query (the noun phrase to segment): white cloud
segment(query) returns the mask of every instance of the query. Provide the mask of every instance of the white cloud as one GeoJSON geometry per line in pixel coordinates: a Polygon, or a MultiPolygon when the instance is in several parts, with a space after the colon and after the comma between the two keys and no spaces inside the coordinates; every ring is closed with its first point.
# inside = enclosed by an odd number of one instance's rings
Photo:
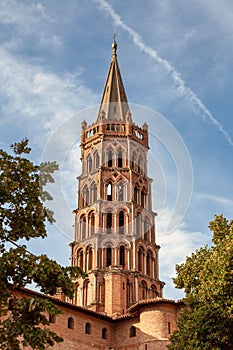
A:
{"type": "Polygon", "coordinates": [[[224,128],[222,124],[215,118],[197,95],[187,86],[185,81],[181,77],[180,73],[174,68],[168,60],[161,58],[155,50],[147,46],[143,41],[139,34],[133,29],[123,22],[121,18],[107,1],[103,0],[94,0],[99,4],[101,9],[108,13],[114,21],[116,26],[118,26],[128,32],[137,46],[162,66],[168,73],[172,78],[176,86],[176,88],[181,95],[186,97],[190,100],[201,116],[202,118],[207,119],[212,123],[225,138],[230,145],[233,146],[233,141],[231,137],[224,128]]]}
{"type": "Polygon", "coordinates": [[[3,26],[4,32],[8,33],[7,40],[1,45],[13,51],[27,47],[34,48],[38,46],[41,48],[47,48],[51,50],[51,47],[60,48],[62,45],[62,39],[51,31],[52,24],[56,23],[57,19],[51,16],[47,11],[46,7],[40,2],[26,4],[25,2],[14,0],[8,0],[1,3],[0,12],[0,23],[3,26]]]}
{"type": "Polygon", "coordinates": [[[167,282],[164,291],[164,297],[174,299],[172,298],[178,299],[183,297],[183,291],[179,290],[176,290],[173,284],[172,279],[176,275],[175,270],[175,265],[180,264],[185,261],[185,257],[190,256],[192,252],[193,252],[200,247],[210,243],[211,235],[206,234],[199,232],[193,232],[189,230],[186,226],[184,222],[175,230],[171,233],[167,234],[166,229],[167,225],[167,221],[170,219],[171,215],[170,211],[167,209],[163,209],[163,215],[159,220],[157,226],[157,244],[161,246],[159,254],[160,274],[160,280],[167,282]]]}
{"type": "Polygon", "coordinates": [[[56,226],[66,237],[72,238],[70,231],[72,231],[72,208],[70,207],[76,203],[76,197],[77,185],[75,179],[80,172],[79,155],[79,147],[80,123],[85,116],[88,120],[90,114],[92,119],[97,115],[96,108],[90,112],[80,112],[85,108],[97,103],[97,96],[87,87],[82,83],[81,76],[82,71],[81,69],[72,74],[68,73],[57,74],[43,66],[38,62],[22,58],[9,52],[5,48],[0,48],[0,73],[1,79],[0,90],[2,115],[1,122],[1,134],[4,135],[4,131],[10,128],[12,135],[17,134],[17,130],[20,126],[20,132],[24,137],[28,137],[33,150],[36,149],[39,158],[37,162],[48,160],[56,160],[60,166],[59,172],[55,175],[56,181],[49,190],[54,197],[54,201],[48,205],[56,212],[57,221],[56,226]]]}
{"type": "MultiPolygon", "coordinates": [[[[65,74],[58,75],[53,72],[47,70],[41,66],[12,55],[3,49],[0,49],[1,59],[0,64],[1,84],[0,89],[1,97],[4,101],[1,107],[6,115],[6,118],[20,116],[23,120],[27,120],[27,130],[34,139],[38,136],[38,141],[41,145],[43,139],[45,143],[47,137],[62,123],[69,117],[84,108],[92,104],[96,103],[97,99],[90,89],[83,85],[78,72],[73,74],[65,74]]],[[[78,120],[78,124],[82,121],[78,120]]]]}

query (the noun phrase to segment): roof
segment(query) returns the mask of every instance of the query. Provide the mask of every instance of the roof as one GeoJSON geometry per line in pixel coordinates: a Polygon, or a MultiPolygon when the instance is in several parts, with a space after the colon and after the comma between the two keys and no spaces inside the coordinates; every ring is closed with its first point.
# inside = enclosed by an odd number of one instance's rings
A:
{"type": "Polygon", "coordinates": [[[130,115],[128,102],[118,63],[117,58],[116,49],[117,51],[117,44],[114,39],[112,46],[112,58],[109,70],[103,92],[98,115],[97,121],[103,120],[116,121],[126,121],[126,114],[130,115]]]}
{"type": "Polygon", "coordinates": [[[142,300],[137,303],[133,305],[128,309],[128,313],[117,317],[112,317],[102,313],[91,310],[85,307],[78,306],[61,300],[54,297],[43,294],[26,288],[14,288],[25,295],[31,296],[35,296],[52,300],[56,305],[91,316],[113,323],[127,320],[139,316],[139,311],[142,307],[147,306],[162,304],[171,304],[175,306],[185,306],[184,302],[181,300],[176,301],[167,299],[159,298],[159,297],[152,299],[142,300]]]}

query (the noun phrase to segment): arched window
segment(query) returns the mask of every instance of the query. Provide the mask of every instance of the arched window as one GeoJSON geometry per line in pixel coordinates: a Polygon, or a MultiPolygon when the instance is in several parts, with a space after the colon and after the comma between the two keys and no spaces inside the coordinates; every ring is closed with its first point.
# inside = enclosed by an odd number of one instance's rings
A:
{"type": "Polygon", "coordinates": [[[92,270],[93,266],[93,251],[91,247],[88,247],[87,252],[87,271],[92,270]]]}
{"type": "Polygon", "coordinates": [[[83,262],[83,251],[81,248],[77,253],[77,266],[81,269],[83,270],[84,269],[83,262]]]}
{"type": "Polygon", "coordinates": [[[147,253],[146,262],[147,271],[147,275],[150,276],[152,275],[152,254],[149,250],[147,253]]]}
{"type": "Polygon", "coordinates": [[[141,237],[141,214],[139,213],[135,214],[137,215],[136,218],[136,233],[137,237],[141,237]]]}
{"type": "Polygon", "coordinates": [[[141,170],[141,160],[142,159],[138,158],[138,171],[140,174],[141,170]]]}
{"type": "Polygon", "coordinates": [[[107,330],[108,329],[104,328],[102,330],[102,339],[107,339],[107,330]]]}
{"type": "Polygon", "coordinates": [[[112,250],[111,246],[108,246],[106,249],[106,266],[109,267],[112,263],[112,250]]]}
{"type": "Polygon", "coordinates": [[[89,292],[90,294],[89,287],[90,282],[91,281],[88,280],[84,281],[83,288],[83,305],[86,306],[88,305],[89,301],[89,292]]]}
{"type": "Polygon", "coordinates": [[[117,158],[118,165],[117,163],[118,167],[122,168],[123,164],[122,153],[121,149],[118,153],[118,160],[117,158]]]}
{"type": "Polygon", "coordinates": [[[88,321],[88,323],[86,323],[85,328],[85,333],[87,334],[91,334],[91,325],[88,321]]]}
{"type": "Polygon", "coordinates": [[[94,157],[95,168],[98,168],[99,166],[99,153],[97,152],[95,152],[94,157]]]}
{"type": "Polygon", "coordinates": [[[80,234],[81,240],[85,239],[86,237],[86,216],[84,215],[83,214],[80,218],[80,234]]]}
{"type": "Polygon", "coordinates": [[[72,317],[69,317],[68,320],[68,328],[70,329],[74,329],[74,321],[72,317]]]}
{"type": "Polygon", "coordinates": [[[94,212],[91,212],[89,215],[89,234],[92,235],[95,233],[95,216],[94,212]]]}
{"type": "Polygon", "coordinates": [[[120,247],[120,266],[121,264],[124,268],[125,264],[125,247],[126,246],[122,245],[120,247]]]}
{"type": "Polygon", "coordinates": [[[107,199],[108,201],[112,201],[112,183],[110,182],[107,186],[107,199]]]}
{"type": "Polygon", "coordinates": [[[118,222],[119,230],[119,234],[124,234],[124,211],[121,210],[119,213],[118,222]]]}
{"type": "Polygon", "coordinates": [[[143,281],[141,282],[142,290],[142,299],[147,299],[147,285],[145,281],[143,281]]]}
{"type": "Polygon", "coordinates": [[[144,260],[144,251],[142,247],[139,247],[138,254],[138,270],[141,272],[143,272],[144,260]]]}
{"type": "Polygon", "coordinates": [[[135,326],[131,326],[130,329],[129,336],[132,337],[136,337],[136,327],[135,326]]]}
{"type": "Polygon", "coordinates": [[[108,167],[112,167],[112,152],[110,149],[108,152],[108,167]]]}
{"type": "Polygon", "coordinates": [[[144,188],[143,188],[141,192],[141,205],[144,209],[146,206],[146,192],[144,188]]]}
{"type": "Polygon", "coordinates": [[[149,231],[150,225],[148,218],[146,218],[144,222],[144,238],[145,240],[149,240],[150,239],[149,235],[149,231]]]}
{"type": "Polygon", "coordinates": [[[153,298],[156,298],[158,294],[157,293],[157,289],[155,285],[152,285],[151,288],[151,295],[152,293],[151,297],[153,298]]]}
{"type": "Polygon", "coordinates": [[[132,169],[135,169],[136,163],[136,155],[137,154],[133,153],[132,158],[132,169]]]}
{"type": "Polygon", "coordinates": [[[109,211],[107,213],[107,233],[111,233],[112,231],[112,213],[113,212],[109,211]]]}
{"type": "Polygon", "coordinates": [[[97,199],[97,188],[95,184],[92,184],[91,189],[91,201],[90,201],[92,205],[97,199]]]}
{"type": "Polygon", "coordinates": [[[88,155],[87,160],[87,171],[90,172],[92,171],[92,159],[91,155],[88,155]]]}
{"type": "Polygon", "coordinates": [[[120,182],[117,187],[118,189],[118,201],[124,201],[124,186],[122,182],[120,182]]]}
{"type": "Polygon", "coordinates": [[[89,191],[87,187],[85,187],[83,191],[83,206],[85,206],[89,205],[89,191]]]}
{"type": "Polygon", "coordinates": [[[139,201],[139,197],[138,199],[139,195],[138,197],[139,190],[137,186],[135,186],[134,189],[134,201],[137,205],[139,201]]]}

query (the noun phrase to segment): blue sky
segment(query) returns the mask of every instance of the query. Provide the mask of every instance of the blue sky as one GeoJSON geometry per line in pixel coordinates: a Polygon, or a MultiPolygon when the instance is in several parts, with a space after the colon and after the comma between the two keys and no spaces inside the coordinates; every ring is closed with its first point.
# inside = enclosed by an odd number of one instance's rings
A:
{"type": "Polygon", "coordinates": [[[229,0],[175,0],[115,1],[93,0],[46,1],[8,0],[0,3],[0,68],[1,148],[6,148],[12,143],[25,137],[29,138],[32,149],[32,159],[37,163],[44,159],[57,160],[60,164],[60,170],[56,177],[56,184],[50,187],[54,200],[51,206],[54,210],[57,221],[53,227],[48,226],[48,238],[30,243],[30,249],[36,253],[45,252],[52,258],[65,265],[69,264],[69,244],[73,238],[73,217],[71,212],[77,205],[77,188],[76,177],[80,174],[79,147],[80,123],[84,117],[91,124],[95,119],[111,57],[111,47],[113,32],[117,30],[118,58],[128,99],[132,105],[134,121],[140,125],[147,121],[150,134],[149,173],[153,180],[153,209],[158,212],[157,229],[157,243],[161,245],[160,256],[160,278],[166,282],[164,297],[177,299],[183,295],[172,286],[171,278],[174,274],[174,265],[183,261],[185,257],[197,248],[211,241],[208,223],[217,214],[223,213],[227,218],[232,218],[233,196],[232,176],[233,126],[232,109],[233,71],[232,67],[233,47],[233,3],[229,0]],[[179,144],[170,142],[169,129],[179,144]],[[180,212],[175,205],[178,197],[181,204],[180,212]],[[178,224],[168,230],[169,221],[178,224]],[[167,128],[161,129],[164,122],[167,128]],[[192,196],[189,202],[190,191],[192,196]]]}

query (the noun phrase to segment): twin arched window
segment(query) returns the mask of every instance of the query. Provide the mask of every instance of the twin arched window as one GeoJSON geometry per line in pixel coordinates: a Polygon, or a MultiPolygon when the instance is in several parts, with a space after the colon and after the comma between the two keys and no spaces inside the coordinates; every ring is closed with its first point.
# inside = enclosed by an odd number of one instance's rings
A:
{"type": "Polygon", "coordinates": [[[95,183],[92,183],[91,187],[85,186],[83,190],[82,191],[82,195],[81,206],[83,207],[87,206],[96,202],[97,198],[97,187],[95,183]]]}
{"type": "Polygon", "coordinates": [[[90,246],[88,246],[86,250],[86,254],[84,255],[84,253],[83,248],[80,248],[77,252],[77,266],[81,269],[85,271],[87,270],[88,271],[93,269],[93,248],[90,246]],[[85,256],[85,260],[84,261],[84,256],[85,256]]]}
{"type": "Polygon", "coordinates": [[[131,159],[131,165],[132,169],[138,172],[138,173],[142,173],[144,172],[143,169],[143,161],[140,156],[138,156],[134,151],[131,159]]]}
{"type": "Polygon", "coordinates": [[[138,250],[138,270],[143,273],[143,274],[148,276],[153,277],[154,271],[153,267],[154,261],[153,253],[149,250],[148,249],[146,255],[144,249],[140,246],[138,250]],[[144,271],[145,269],[146,268],[146,271],[144,271]],[[145,265],[146,263],[146,266],[145,265]]]}
{"type": "Polygon", "coordinates": [[[106,154],[106,162],[108,167],[112,167],[115,166],[119,168],[122,168],[124,166],[124,162],[123,153],[121,149],[116,153],[113,153],[112,149],[109,149],[106,154]]]}
{"type": "Polygon", "coordinates": [[[134,188],[134,202],[137,204],[141,205],[142,208],[146,208],[147,206],[147,193],[145,188],[142,188],[141,192],[139,188],[137,185],[134,188]]]}
{"type": "Polygon", "coordinates": [[[114,186],[110,180],[106,185],[106,195],[105,199],[106,199],[109,201],[117,200],[121,202],[125,201],[126,199],[126,190],[125,192],[126,185],[124,185],[123,181],[121,181],[116,184],[114,186]]]}
{"type": "Polygon", "coordinates": [[[100,160],[98,151],[95,152],[93,158],[91,154],[88,155],[86,159],[86,170],[87,172],[91,172],[93,170],[99,167],[100,163],[100,160]]]}
{"type": "MultiPolygon", "coordinates": [[[[119,253],[118,257],[119,259],[117,263],[122,266],[125,267],[125,246],[123,245],[122,244],[119,248],[119,253]]],[[[106,265],[108,268],[111,264],[112,266],[112,246],[110,245],[108,245],[106,249],[106,265]]]]}

